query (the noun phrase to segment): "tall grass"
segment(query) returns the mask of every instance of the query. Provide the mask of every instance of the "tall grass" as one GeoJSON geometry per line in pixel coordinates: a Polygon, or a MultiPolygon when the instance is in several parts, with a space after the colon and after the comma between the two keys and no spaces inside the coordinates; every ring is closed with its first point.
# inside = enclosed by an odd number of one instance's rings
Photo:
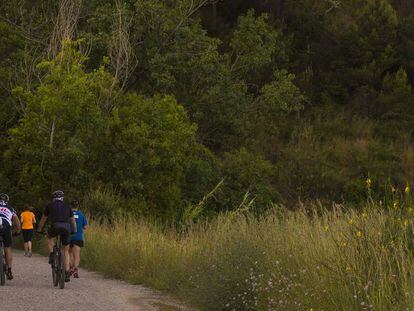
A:
{"type": "Polygon", "coordinates": [[[345,212],[338,208],[332,212],[324,211],[314,216],[303,210],[294,212],[275,210],[259,218],[248,215],[233,214],[223,215],[212,221],[194,225],[183,233],[162,229],[158,226],[130,219],[118,219],[111,223],[93,224],[86,234],[87,245],[84,250],[83,262],[85,266],[134,283],[141,283],[173,293],[201,310],[414,310],[413,255],[413,233],[414,225],[411,208],[395,206],[389,209],[380,209],[371,203],[365,210],[358,212],[345,212]]]}

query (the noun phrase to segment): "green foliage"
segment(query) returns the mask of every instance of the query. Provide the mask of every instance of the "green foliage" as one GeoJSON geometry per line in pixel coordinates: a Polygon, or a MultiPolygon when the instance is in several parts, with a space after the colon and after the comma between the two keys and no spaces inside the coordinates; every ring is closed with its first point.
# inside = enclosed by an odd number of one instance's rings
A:
{"type": "Polygon", "coordinates": [[[234,210],[243,205],[265,208],[272,202],[282,201],[295,205],[299,199],[314,200],[364,200],[364,179],[369,175],[378,178],[379,185],[390,179],[401,184],[414,178],[412,84],[414,73],[413,56],[414,8],[401,0],[352,0],[334,1],[318,0],[276,1],[130,0],[122,2],[96,0],[83,3],[74,31],[69,35],[75,42],[57,43],[63,48],[55,59],[48,46],[62,1],[42,0],[35,3],[4,1],[0,4],[0,131],[3,156],[0,160],[0,179],[16,197],[17,203],[27,197],[39,203],[54,187],[62,187],[82,197],[91,189],[114,189],[124,209],[139,215],[150,215],[176,221],[200,202],[224,178],[223,185],[194,218],[200,218],[225,210],[234,210]]]}
{"type": "MultiPolygon", "coordinates": [[[[138,200],[140,206],[150,208],[147,212],[157,216],[175,214],[174,207],[180,206],[181,194],[181,185],[192,158],[192,149],[195,145],[195,126],[191,125],[182,106],[178,105],[173,97],[155,97],[150,99],[134,94],[120,94],[115,86],[112,94],[108,90],[113,84],[113,78],[102,68],[90,73],[86,73],[82,64],[86,59],[68,42],[55,60],[40,63],[39,67],[47,71],[43,82],[34,92],[25,92],[20,88],[15,90],[21,98],[25,98],[27,103],[24,115],[17,126],[10,130],[9,148],[5,154],[9,175],[18,181],[17,188],[44,198],[54,188],[62,188],[69,191],[84,188],[101,181],[117,188],[124,197],[138,200]]],[[[105,205],[102,214],[108,214],[105,205]]]]}
{"type": "Polygon", "coordinates": [[[238,23],[230,42],[230,45],[233,50],[235,59],[231,69],[242,72],[244,74],[253,72],[271,63],[273,54],[276,48],[277,33],[268,23],[268,15],[263,15],[257,18],[254,15],[254,10],[249,10],[247,14],[239,18],[238,23]]]}
{"type": "MultiPolygon", "coordinates": [[[[95,189],[91,188],[88,192],[87,191],[81,199],[82,205],[81,210],[96,218],[105,219],[111,219],[125,211],[123,210],[124,206],[124,203],[120,195],[116,193],[113,189],[107,186],[105,187],[99,186],[95,189]]],[[[133,210],[128,212],[133,215],[133,210]]]]}
{"type": "Polygon", "coordinates": [[[219,197],[219,201],[222,210],[230,210],[239,207],[242,202],[243,196],[247,193],[254,198],[256,208],[263,210],[270,206],[270,204],[278,199],[278,192],[270,186],[273,175],[273,169],[271,163],[267,161],[262,157],[253,153],[249,153],[246,149],[241,149],[224,155],[222,166],[222,172],[225,177],[223,189],[219,197]]]}
{"type": "Polygon", "coordinates": [[[295,77],[293,74],[289,74],[285,71],[278,71],[274,73],[275,80],[268,84],[264,85],[261,91],[261,99],[268,108],[269,111],[261,111],[265,114],[276,115],[283,113],[289,113],[293,111],[297,112],[303,108],[304,97],[301,93],[299,89],[294,85],[293,81],[295,77]]]}
{"type": "Polygon", "coordinates": [[[148,203],[149,212],[153,214],[173,216],[176,208],[180,206],[181,194],[181,185],[192,158],[193,149],[196,145],[195,138],[195,127],[190,123],[182,106],[178,105],[174,97],[156,97],[149,99],[133,94],[125,96],[113,113],[110,123],[107,154],[106,162],[104,166],[107,170],[107,182],[118,185],[121,193],[130,198],[141,198],[148,203]]]}
{"type": "MultiPolygon", "coordinates": [[[[407,75],[404,69],[401,68],[395,75],[387,74],[384,78],[382,86],[382,90],[377,99],[378,105],[376,111],[381,119],[388,124],[387,128],[383,127],[383,129],[389,131],[390,129],[402,131],[407,135],[411,136],[411,130],[413,123],[414,111],[412,89],[407,75]]],[[[391,137],[393,135],[386,135],[391,137]]]]}
{"type": "Polygon", "coordinates": [[[102,135],[104,127],[104,119],[99,104],[99,94],[93,93],[93,86],[96,75],[106,75],[101,71],[88,75],[84,72],[82,66],[82,56],[68,45],[67,45],[56,60],[49,62],[43,62],[38,66],[48,72],[43,83],[33,92],[22,93],[22,89],[16,89],[16,93],[26,99],[26,107],[18,125],[10,130],[10,147],[4,155],[9,167],[24,170],[15,172],[20,183],[26,191],[40,195],[55,188],[70,187],[79,187],[88,183],[91,177],[88,172],[96,161],[93,156],[99,148],[98,138],[102,135]]]}

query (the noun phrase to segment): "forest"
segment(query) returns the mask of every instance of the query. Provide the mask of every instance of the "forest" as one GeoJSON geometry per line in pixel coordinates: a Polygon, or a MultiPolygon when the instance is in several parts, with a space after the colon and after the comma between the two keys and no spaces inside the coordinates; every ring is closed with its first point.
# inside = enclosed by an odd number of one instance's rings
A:
{"type": "Polygon", "coordinates": [[[1,191],[9,193],[14,204],[19,205],[27,201],[40,208],[53,190],[62,189],[72,197],[78,197],[92,214],[106,217],[117,211],[175,222],[187,217],[210,216],[244,207],[260,214],[278,204],[293,208],[302,202],[358,203],[367,201],[367,181],[371,196],[382,197],[389,187],[403,191],[414,180],[414,100],[412,88],[414,77],[414,2],[399,0],[49,0],[5,0],[0,3],[0,169],[1,191]]]}

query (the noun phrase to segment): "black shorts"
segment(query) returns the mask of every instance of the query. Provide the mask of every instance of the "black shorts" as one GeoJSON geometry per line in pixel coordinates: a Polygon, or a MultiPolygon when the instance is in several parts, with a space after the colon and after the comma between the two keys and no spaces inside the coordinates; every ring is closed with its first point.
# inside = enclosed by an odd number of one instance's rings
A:
{"type": "Polygon", "coordinates": [[[84,241],[82,240],[72,240],[74,241],[70,241],[70,247],[73,247],[75,245],[80,247],[81,249],[84,245],[84,241]]]}
{"type": "Polygon", "coordinates": [[[12,246],[12,231],[11,226],[6,223],[6,225],[4,221],[1,229],[0,230],[0,235],[2,236],[3,240],[3,246],[7,248],[12,246]]]}
{"type": "Polygon", "coordinates": [[[33,233],[33,229],[22,229],[22,233],[24,242],[26,243],[31,241],[32,239],[33,233]]]}
{"type": "Polygon", "coordinates": [[[49,238],[51,238],[55,237],[59,235],[61,236],[62,244],[66,246],[70,244],[70,224],[68,223],[55,223],[53,224],[52,224],[47,233],[49,238]]]}

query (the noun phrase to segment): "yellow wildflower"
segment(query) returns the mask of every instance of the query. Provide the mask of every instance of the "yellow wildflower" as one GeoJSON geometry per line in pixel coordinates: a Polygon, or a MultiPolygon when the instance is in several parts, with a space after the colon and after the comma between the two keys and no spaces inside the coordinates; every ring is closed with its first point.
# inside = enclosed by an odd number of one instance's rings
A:
{"type": "Polygon", "coordinates": [[[367,178],[366,181],[366,185],[369,190],[371,187],[371,185],[372,183],[370,178],[367,178]]]}
{"type": "Polygon", "coordinates": [[[393,208],[396,209],[398,208],[398,201],[395,201],[393,204],[393,208]]]}
{"type": "Polygon", "coordinates": [[[357,234],[356,234],[358,238],[361,238],[363,235],[361,231],[358,231],[357,234]]]}
{"type": "Polygon", "coordinates": [[[407,183],[405,190],[405,193],[409,193],[410,191],[410,185],[407,183]]]}
{"type": "Polygon", "coordinates": [[[395,193],[396,192],[396,188],[393,186],[391,186],[392,193],[395,193]]]}
{"type": "Polygon", "coordinates": [[[325,224],[324,229],[325,232],[329,230],[329,225],[326,225],[325,224]]]}
{"type": "Polygon", "coordinates": [[[345,247],[347,246],[347,243],[346,242],[342,242],[342,246],[345,247]]]}
{"type": "Polygon", "coordinates": [[[348,222],[351,226],[354,222],[354,221],[351,217],[351,220],[350,218],[348,222]]]}
{"type": "Polygon", "coordinates": [[[361,216],[362,216],[362,219],[366,219],[367,215],[364,211],[361,216]]]}
{"type": "Polygon", "coordinates": [[[404,228],[405,227],[409,226],[408,225],[408,220],[407,219],[403,221],[404,228]]]}

